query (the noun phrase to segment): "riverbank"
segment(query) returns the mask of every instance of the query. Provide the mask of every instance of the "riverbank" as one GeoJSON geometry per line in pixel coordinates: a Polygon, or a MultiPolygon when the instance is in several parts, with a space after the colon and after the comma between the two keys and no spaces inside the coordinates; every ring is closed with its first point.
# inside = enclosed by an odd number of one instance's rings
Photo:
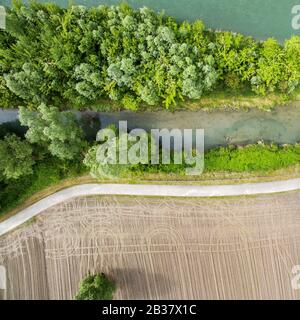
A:
{"type": "MultiPolygon", "coordinates": [[[[205,93],[201,98],[196,100],[186,99],[183,101],[177,101],[175,106],[170,106],[167,112],[186,111],[195,111],[200,110],[210,112],[214,112],[215,110],[224,111],[248,111],[254,109],[256,109],[269,112],[279,106],[284,107],[290,104],[297,103],[300,99],[300,88],[297,88],[292,95],[288,96],[279,92],[269,93],[263,96],[260,96],[249,90],[245,90],[241,91],[237,90],[221,90],[219,89],[209,93],[205,93]]],[[[124,106],[118,102],[107,99],[102,99],[92,105],[88,108],[96,112],[117,112],[124,111],[124,106]]],[[[155,105],[151,106],[146,104],[140,104],[139,109],[140,112],[158,112],[166,109],[160,105],[155,105]]],[[[72,105],[67,108],[72,108],[72,105]]]]}

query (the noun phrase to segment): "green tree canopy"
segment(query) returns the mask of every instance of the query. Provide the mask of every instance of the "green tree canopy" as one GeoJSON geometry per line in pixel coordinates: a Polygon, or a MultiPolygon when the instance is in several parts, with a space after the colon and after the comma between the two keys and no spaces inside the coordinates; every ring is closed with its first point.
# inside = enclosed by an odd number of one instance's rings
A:
{"type": "Polygon", "coordinates": [[[70,160],[74,159],[81,151],[84,143],[82,130],[78,124],[75,114],[71,112],[60,112],[58,108],[54,107],[48,107],[44,104],[41,104],[37,109],[37,111],[32,111],[20,106],[19,117],[21,124],[29,128],[26,134],[26,137],[30,143],[36,143],[47,147],[51,154],[63,160],[65,159],[70,160]]]}
{"type": "Polygon", "coordinates": [[[27,141],[22,139],[14,134],[7,134],[4,139],[0,141],[0,169],[4,177],[8,179],[17,179],[22,176],[32,174],[32,168],[34,161],[32,155],[33,150],[31,145],[27,141]]]}
{"type": "Polygon", "coordinates": [[[76,300],[113,300],[113,295],[116,289],[115,283],[109,279],[104,273],[99,273],[101,274],[91,275],[87,276],[80,284],[79,290],[75,297],[76,300]]]}
{"type": "Polygon", "coordinates": [[[161,105],[167,108],[175,106],[178,101],[185,99],[198,99],[213,90],[251,90],[262,95],[276,91],[290,94],[298,87],[300,79],[299,55],[300,49],[300,37],[294,36],[282,46],[273,39],[259,42],[252,38],[231,32],[218,32],[207,30],[201,21],[177,23],[174,19],[144,7],[136,10],[123,3],[115,6],[100,6],[96,7],[72,6],[61,8],[56,5],[31,2],[28,6],[17,0],[12,8],[7,9],[8,28],[0,34],[0,94],[2,106],[16,105],[18,99],[27,103],[45,103],[49,105],[71,105],[76,108],[94,104],[108,98],[119,102],[126,109],[135,110],[145,105],[161,105]]]}

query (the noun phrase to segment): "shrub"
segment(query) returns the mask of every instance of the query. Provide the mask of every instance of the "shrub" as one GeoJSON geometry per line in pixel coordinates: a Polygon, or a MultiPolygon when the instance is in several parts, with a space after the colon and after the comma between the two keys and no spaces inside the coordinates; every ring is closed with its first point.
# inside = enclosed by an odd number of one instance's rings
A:
{"type": "Polygon", "coordinates": [[[22,176],[32,174],[32,167],[34,163],[33,156],[33,150],[31,146],[27,141],[23,140],[19,137],[14,134],[8,134],[0,142],[0,170],[2,175],[7,179],[17,179],[22,176]]]}
{"type": "MultiPolygon", "coordinates": [[[[256,172],[268,172],[300,164],[300,144],[281,146],[273,144],[267,144],[257,143],[259,144],[248,145],[243,147],[232,146],[222,147],[206,151],[204,157],[204,172],[241,172],[245,173],[256,172]]],[[[171,160],[170,164],[151,164],[150,157],[150,144],[148,147],[149,152],[147,163],[140,163],[133,165],[129,165],[111,164],[98,161],[97,156],[98,145],[90,149],[85,158],[84,163],[88,168],[92,176],[99,179],[105,178],[130,177],[132,174],[138,177],[142,173],[168,173],[185,174],[186,167],[190,169],[191,165],[183,162],[182,164],[174,164],[174,153],[171,153],[171,160]]],[[[160,159],[162,158],[160,149],[160,159]]],[[[110,150],[113,154],[114,149],[110,150]]]]}
{"type": "Polygon", "coordinates": [[[216,172],[220,171],[229,172],[266,172],[298,164],[300,163],[300,144],[284,146],[259,144],[251,145],[243,147],[224,147],[208,151],[205,156],[205,170],[209,172],[216,172]]]}
{"type": "MultiPolygon", "coordinates": [[[[268,92],[273,92],[280,88],[280,84],[284,81],[285,65],[285,58],[283,49],[278,43],[275,39],[269,39],[264,42],[260,51],[260,57],[257,64],[257,68],[255,74],[251,79],[251,83],[253,87],[254,91],[260,94],[265,94],[268,92]]],[[[285,91],[283,87],[281,88],[285,91]]]]}
{"type": "Polygon", "coordinates": [[[1,181],[0,178],[0,215],[15,207],[37,192],[51,185],[59,183],[63,179],[75,177],[87,171],[86,170],[80,159],[73,161],[63,161],[53,157],[49,157],[35,163],[32,168],[32,174],[20,176],[18,179],[1,181]]]}
{"type": "Polygon", "coordinates": [[[114,282],[107,278],[107,276],[103,273],[99,273],[101,274],[91,275],[87,276],[80,284],[79,290],[75,297],[76,300],[113,300],[113,295],[116,289],[114,282]]]}

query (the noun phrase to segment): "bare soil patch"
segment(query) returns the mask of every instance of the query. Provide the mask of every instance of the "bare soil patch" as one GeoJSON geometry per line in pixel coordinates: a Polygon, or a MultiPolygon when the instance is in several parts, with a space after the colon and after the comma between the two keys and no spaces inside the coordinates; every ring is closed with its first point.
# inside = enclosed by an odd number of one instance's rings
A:
{"type": "Polygon", "coordinates": [[[300,299],[300,290],[293,290],[291,283],[293,266],[300,264],[300,193],[294,193],[246,198],[218,199],[167,199],[132,197],[117,197],[97,196],[85,198],[79,197],[48,209],[31,223],[5,236],[0,239],[0,263],[7,268],[8,282],[7,298],[12,299],[71,299],[77,290],[79,281],[89,273],[104,271],[115,279],[118,287],[116,298],[123,299],[300,299]]]}

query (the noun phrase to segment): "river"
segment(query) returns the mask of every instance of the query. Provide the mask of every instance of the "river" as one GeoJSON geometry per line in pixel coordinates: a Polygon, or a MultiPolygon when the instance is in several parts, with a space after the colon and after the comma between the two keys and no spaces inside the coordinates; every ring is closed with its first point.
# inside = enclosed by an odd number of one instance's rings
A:
{"type": "MultiPolygon", "coordinates": [[[[214,110],[210,112],[201,110],[195,111],[178,111],[173,113],[168,111],[146,112],[132,112],[128,111],[107,113],[102,112],[98,113],[103,127],[113,123],[117,125],[119,120],[127,120],[129,129],[138,128],[149,130],[153,128],[161,129],[163,128],[172,129],[176,128],[181,129],[205,129],[205,148],[207,149],[222,145],[255,143],[260,140],[282,144],[292,144],[300,141],[300,106],[299,101],[288,105],[279,107],[267,112],[262,110],[254,109],[247,111],[223,110],[214,110]]],[[[0,110],[0,123],[9,121],[13,121],[17,119],[17,110],[0,110]]]]}

